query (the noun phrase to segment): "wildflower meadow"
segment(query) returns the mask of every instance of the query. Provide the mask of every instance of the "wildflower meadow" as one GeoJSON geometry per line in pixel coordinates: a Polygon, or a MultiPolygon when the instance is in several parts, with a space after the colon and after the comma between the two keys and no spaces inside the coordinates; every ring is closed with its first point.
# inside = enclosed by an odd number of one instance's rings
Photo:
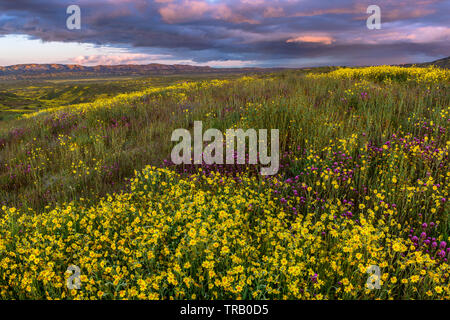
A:
{"type": "Polygon", "coordinates": [[[283,299],[450,299],[449,147],[450,99],[450,71],[434,67],[379,67],[290,70],[214,79],[185,79],[111,97],[99,97],[92,102],[43,108],[0,123],[0,299],[283,299]],[[181,128],[193,131],[195,121],[202,121],[204,129],[277,129],[279,133],[279,171],[274,175],[260,175],[261,164],[174,164],[170,156],[175,143],[171,139],[172,131],[181,128]],[[75,274],[69,266],[76,266],[80,273],[75,274]]]}

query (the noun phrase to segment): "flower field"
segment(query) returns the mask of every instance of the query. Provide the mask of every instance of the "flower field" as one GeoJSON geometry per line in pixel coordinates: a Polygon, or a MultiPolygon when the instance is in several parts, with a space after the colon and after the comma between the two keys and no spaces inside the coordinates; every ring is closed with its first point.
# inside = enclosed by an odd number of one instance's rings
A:
{"type": "Polygon", "coordinates": [[[450,299],[449,147],[450,99],[449,71],[435,68],[383,67],[337,69],[327,73],[288,71],[223,80],[189,81],[82,104],[42,110],[0,125],[0,299],[450,299]],[[223,130],[230,128],[280,129],[280,170],[276,176],[260,176],[258,168],[250,165],[172,165],[170,134],[176,128],[191,128],[198,119],[207,127],[223,130]],[[66,270],[71,264],[80,267],[80,289],[69,289],[65,284],[72,274],[66,270]],[[370,266],[379,268],[378,288],[368,283],[370,266]]]}

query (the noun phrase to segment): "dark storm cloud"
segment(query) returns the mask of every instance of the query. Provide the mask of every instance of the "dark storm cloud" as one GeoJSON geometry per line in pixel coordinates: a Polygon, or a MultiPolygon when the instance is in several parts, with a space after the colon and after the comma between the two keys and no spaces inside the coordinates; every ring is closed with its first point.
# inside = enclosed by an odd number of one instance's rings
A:
{"type": "Polygon", "coordinates": [[[8,1],[0,0],[0,35],[23,34],[46,41],[73,41],[121,47],[137,53],[161,53],[170,54],[179,59],[191,59],[196,62],[227,60],[255,61],[261,65],[278,65],[295,64],[297,59],[305,63],[309,58],[313,64],[325,56],[330,64],[368,64],[409,62],[418,59],[436,58],[449,55],[449,2],[436,0],[332,1],[305,0],[301,1],[285,0],[232,0],[226,1],[186,0],[110,0],[88,1],[45,0],[41,1],[23,0],[8,1]],[[80,5],[82,12],[82,29],[78,31],[66,30],[66,8],[72,4],[80,5]],[[382,12],[382,30],[370,30],[366,29],[367,7],[372,4],[380,5],[382,12]]]}

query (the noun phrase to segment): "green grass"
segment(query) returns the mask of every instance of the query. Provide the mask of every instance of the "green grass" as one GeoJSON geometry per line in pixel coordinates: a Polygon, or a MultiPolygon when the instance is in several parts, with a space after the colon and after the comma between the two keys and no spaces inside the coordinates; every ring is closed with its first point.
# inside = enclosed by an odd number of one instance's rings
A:
{"type": "MultiPolygon", "coordinates": [[[[125,297],[136,297],[131,287],[149,275],[158,286],[152,297],[199,298],[310,298],[316,293],[330,298],[387,299],[448,298],[448,262],[438,256],[440,242],[449,241],[450,230],[448,209],[450,88],[449,82],[427,83],[405,77],[394,77],[388,82],[378,78],[362,79],[305,76],[305,71],[286,71],[241,78],[233,77],[216,81],[202,77],[160,79],[160,85],[110,98],[103,96],[91,103],[64,105],[0,123],[0,202],[4,235],[3,260],[14,254],[16,264],[3,263],[6,276],[0,286],[4,298],[67,297],[68,293],[58,276],[49,277],[51,292],[46,294],[34,268],[44,268],[54,261],[59,275],[72,263],[81,266],[96,282],[96,288],[91,290],[97,297],[118,298],[119,286],[126,288],[125,297]],[[174,128],[192,128],[196,120],[203,121],[203,129],[215,128],[224,132],[229,128],[279,129],[283,165],[276,177],[265,179],[250,170],[236,177],[226,175],[240,170],[234,165],[217,175],[207,175],[216,168],[184,166],[162,170],[146,166],[164,167],[174,145],[170,140],[174,128]],[[262,282],[242,283],[243,293],[216,292],[208,286],[214,282],[202,265],[216,260],[221,279],[242,263],[246,276],[259,274],[262,282]],[[382,290],[365,290],[367,265],[380,265],[386,278],[382,290]],[[184,272],[202,285],[185,287],[180,277],[176,282],[168,276],[179,265],[181,269],[187,261],[196,268],[184,272]],[[126,266],[130,271],[115,288],[110,287],[112,278],[104,272],[106,266],[126,266]],[[212,257],[215,242],[226,241],[233,257],[224,261],[221,252],[212,257]],[[118,253],[102,240],[103,235],[111,244],[129,247],[132,258],[118,253]],[[36,246],[41,249],[40,260],[27,260],[36,246]],[[28,290],[26,285],[14,285],[23,279],[33,279],[28,290]],[[431,241],[427,248],[421,234],[425,229],[431,241]],[[301,266],[300,276],[287,266],[301,266]],[[198,242],[193,241],[194,233],[202,234],[198,242]],[[413,244],[413,234],[421,239],[413,244]],[[251,271],[256,261],[258,273],[251,271]],[[153,258],[146,255],[155,249],[153,258]],[[182,295],[177,288],[187,289],[182,295]],[[436,248],[430,248],[436,239],[436,248]]],[[[50,101],[79,97],[83,85],[76,83],[67,92],[57,86],[46,94],[50,101]]],[[[89,88],[106,84],[95,82],[89,88]]]]}
{"type": "MultiPolygon", "coordinates": [[[[372,96],[369,100],[351,100],[345,91],[354,86],[351,80],[307,79],[302,72],[291,71],[272,75],[258,76],[262,79],[251,81],[232,81],[223,85],[202,89],[166,91],[151,96],[143,95],[133,99],[108,105],[107,100],[97,103],[101,107],[91,110],[72,112],[69,106],[64,116],[48,114],[3,123],[0,130],[0,137],[7,141],[0,151],[2,166],[0,170],[0,198],[5,203],[42,209],[45,205],[66,202],[81,197],[93,199],[123,187],[127,178],[147,164],[160,165],[164,159],[169,158],[171,148],[170,135],[175,128],[192,126],[194,120],[204,120],[205,127],[210,126],[224,131],[233,125],[244,128],[279,128],[281,133],[281,145],[284,151],[307,147],[322,151],[330,142],[350,137],[355,133],[366,135],[360,142],[381,142],[400,130],[413,133],[419,132],[410,119],[424,117],[434,119],[436,125],[446,126],[445,120],[439,117],[440,110],[450,102],[445,88],[434,89],[428,94],[423,94],[424,88],[415,84],[394,83],[388,86],[378,83],[372,83],[366,88],[372,96]],[[28,164],[31,168],[31,174],[22,172],[28,164]]],[[[65,90],[54,89],[59,96],[67,98],[65,90]]],[[[171,77],[169,83],[179,82],[179,77],[171,77]]],[[[77,89],[71,88],[71,98],[77,89]]]]}
{"type": "Polygon", "coordinates": [[[107,77],[97,78],[75,79],[42,80],[0,81],[0,121],[14,119],[23,114],[30,113],[43,109],[82,103],[92,102],[98,99],[102,99],[112,97],[120,94],[140,91],[150,87],[160,87],[183,81],[197,81],[211,79],[233,79],[239,75],[233,74],[193,74],[188,76],[172,75],[166,76],[144,77],[107,77]]]}

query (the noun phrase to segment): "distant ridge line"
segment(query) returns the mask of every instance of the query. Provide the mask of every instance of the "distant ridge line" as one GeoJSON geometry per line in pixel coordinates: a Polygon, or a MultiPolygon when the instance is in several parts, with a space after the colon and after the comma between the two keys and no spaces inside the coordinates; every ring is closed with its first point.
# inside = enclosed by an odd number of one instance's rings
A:
{"type": "MultiPolygon", "coordinates": [[[[268,72],[295,68],[258,68],[254,67],[234,68],[216,68],[208,66],[197,66],[178,64],[170,65],[153,63],[151,64],[133,64],[111,65],[84,66],[76,64],[20,64],[2,67],[0,65],[0,78],[5,79],[51,78],[72,77],[133,76],[144,76],[167,75],[185,74],[206,73],[237,73],[268,72]]],[[[423,67],[434,65],[438,67],[450,69],[450,56],[448,57],[425,63],[409,64],[401,64],[400,66],[408,67],[413,65],[423,67]]],[[[302,69],[301,66],[295,69],[302,69]]]]}
{"type": "Polygon", "coordinates": [[[261,72],[271,70],[277,70],[282,68],[274,68],[270,69],[260,68],[215,68],[208,66],[197,66],[176,64],[172,65],[159,64],[153,63],[154,64],[136,65],[111,65],[85,66],[74,64],[22,64],[0,67],[0,77],[10,76],[20,78],[30,76],[49,76],[49,77],[65,75],[107,76],[134,75],[166,75],[175,74],[198,73],[216,73],[239,72],[261,72]]]}

